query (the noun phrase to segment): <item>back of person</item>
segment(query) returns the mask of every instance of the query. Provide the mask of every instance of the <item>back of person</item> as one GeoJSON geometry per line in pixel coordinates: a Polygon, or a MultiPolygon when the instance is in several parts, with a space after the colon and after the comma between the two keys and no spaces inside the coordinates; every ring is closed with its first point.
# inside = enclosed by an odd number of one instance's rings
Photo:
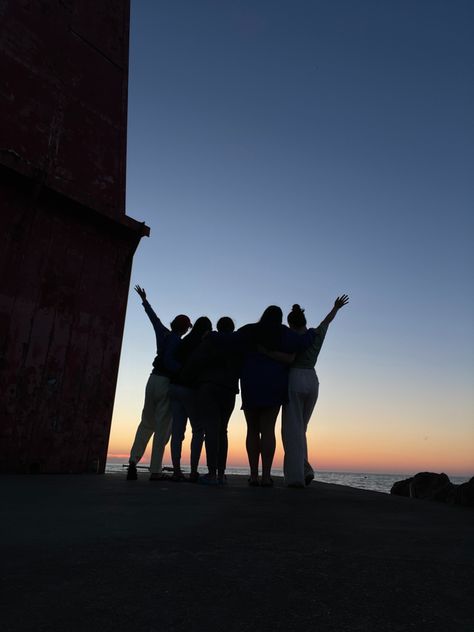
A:
{"type": "Polygon", "coordinates": [[[176,374],[176,370],[172,370],[172,368],[166,360],[171,352],[176,359],[178,354],[181,341],[180,337],[172,331],[165,337],[164,337],[161,343],[161,347],[156,355],[152,364],[153,368],[152,373],[166,377],[172,380],[176,374]]]}
{"type": "Polygon", "coordinates": [[[199,460],[204,438],[204,430],[197,411],[196,386],[188,374],[188,364],[193,353],[212,329],[212,322],[206,317],[201,317],[196,320],[191,333],[183,339],[177,353],[177,358],[182,367],[179,373],[173,378],[170,391],[172,418],[171,454],[174,472],[172,480],[179,481],[183,480],[184,476],[181,470],[181,452],[188,418],[191,424],[192,431],[190,463],[191,469],[189,480],[197,481],[199,460]]]}
{"type": "Polygon", "coordinates": [[[258,408],[279,405],[287,401],[288,379],[289,365],[274,359],[259,351],[260,345],[269,351],[275,351],[285,353],[293,353],[299,346],[309,342],[312,332],[303,339],[282,324],[271,328],[269,332],[263,332],[257,323],[242,327],[239,331],[246,352],[244,358],[241,371],[241,381],[243,408],[258,408]]]}
{"type": "Polygon", "coordinates": [[[328,329],[328,324],[322,323],[317,327],[308,329],[314,332],[314,339],[311,345],[306,349],[296,354],[296,356],[291,366],[293,368],[309,369],[315,367],[316,363],[328,329]]]}
{"type": "Polygon", "coordinates": [[[196,382],[200,384],[205,383],[212,383],[228,389],[235,393],[238,393],[238,382],[241,359],[241,354],[229,349],[226,343],[227,334],[215,332],[206,339],[197,350],[201,361],[200,366],[195,376],[196,382]]]}
{"type": "Polygon", "coordinates": [[[314,478],[314,471],[308,459],[308,449],[306,431],[318,398],[319,390],[319,382],[314,368],[328,329],[338,310],[349,302],[346,294],[336,299],[333,308],[319,326],[313,329],[307,329],[307,323],[304,311],[298,304],[294,304],[292,309],[287,318],[290,326],[297,335],[304,336],[308,331],[313,332],[314,338],[311,344],[305,349],[297,354],[291,366],[289,380],[289,401],[283,406],[282,421],[282,439],[285,452],[284,467],[285,483],[290,487],[303,488],[311,483],[314,478]]]}
{"type": "Polygon", "coordinates": [[[170,438],[171,424],[171,412],[169,392],[170,384],[170,377],[176,373],[180,368],[175,359],[175,351],[179,347],[182,337],[192,325],[188,316],[180,314],[175,317],[171,324],[171,330],[165,327],[147,300],[146,291],[137,284],[135,290],[142,300],[142,304],[155,332],[156,340],[156,356],[153,363],[153,370],[148,379],[145,392],[145,399],[140,423],[137,429],[131,450],[127,472],[127,480],[137,480],[137,464],[142,458],[149,440],[153,435],[153,441],[150,466],[150,480],[162,480],[162,461],[165,446],[170,438]]]}
{"type": "Polygon", "coordinates": [[[213,485],[226,483],[225,475],[228,447],[227,427],[235,404],[235,397],[238,392],[238,376],[240,355],[236,343],[237,337],[233,336],[234,324],[230,317],[222,317],[217,324],[218,331],[211,334],[205,339],[195,352],[190,362],[195,370],[195,378],[198,385],[198,409],[205,431],[205,438],[208,474],[200,478],[200,482],[213,485]]]}
{"type": "Polygon", "coordinates": [[[194,355],[212,329],[212,325],[210,321],[207,317],[199,317],[196,321],[192,332],[182,340],[176,355],[176,357],[181,366],[179,373],[172,378],[173,383],[189,387],[195,386],[195,377],[189,366],[194,355]]]}

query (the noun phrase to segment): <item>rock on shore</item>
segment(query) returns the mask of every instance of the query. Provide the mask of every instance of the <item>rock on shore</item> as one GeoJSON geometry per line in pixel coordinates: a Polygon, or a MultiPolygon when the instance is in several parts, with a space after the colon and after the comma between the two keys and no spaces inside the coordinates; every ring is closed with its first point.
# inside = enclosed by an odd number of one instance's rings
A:
{"type": "Polygon", "coordinates": [[[414,476],[394,483],[390,493],[394,495],[430,500],[465,506],[474,506],[474,476],[467,482],[460,485],[453,484],[445,473],[420,472],[414,476]]]}

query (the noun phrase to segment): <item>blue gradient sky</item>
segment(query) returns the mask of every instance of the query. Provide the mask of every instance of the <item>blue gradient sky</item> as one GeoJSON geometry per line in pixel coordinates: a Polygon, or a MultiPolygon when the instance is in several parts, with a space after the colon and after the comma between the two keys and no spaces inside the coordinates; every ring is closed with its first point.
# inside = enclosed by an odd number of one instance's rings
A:
{"type": "MultiPolygon", "coordinates": [[[[238,326],[258,319],[267,304],[280,304],[286,313],[295,301],[305,307],[311,324],[319,324],[337,295],[346,291],[352,299],[331,327],[317,367],[322,389],[310,431],[310,448],[320,468],[398,471],[433,469],[456,473],[474,470],[473,325],[474,82],[473,3],[469,1],[217,0],[134,0],[131,8],[127,213],[151,226],[151,237],[142,241],[135,257],[132,282],[145,286],[153,306],[166,323],[178,312],[215,319],[225,313],[234,317],[238,326]]],[[[138,300],[131,291],[109,452],[127,453],[137,425],[154,350],[154,335],[138,300]]],[[[231,424],[232,461],[244,463],[244,419],[237,410],[231,424]]]]}

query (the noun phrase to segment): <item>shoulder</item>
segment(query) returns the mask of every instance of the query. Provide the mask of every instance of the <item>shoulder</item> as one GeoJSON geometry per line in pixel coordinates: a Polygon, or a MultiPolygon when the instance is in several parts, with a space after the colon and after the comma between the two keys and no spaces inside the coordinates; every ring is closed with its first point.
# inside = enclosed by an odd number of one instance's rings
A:
{"type": "Polygon", "coordinates": [[[329,325],[327,324],[320,324],[319,326],[311,330],[314,332],[315,336],[323,337],[326,335],[329,325]]]}
{"type": "Polygon", "coordinates": [[[255,326],[255,324],[246,324],[238,329],[237,331],[240,333],[244,333],[249,332],[254,330],[255,326]]]}
{"type": "Polygon", "coordinates": [[[236,333],[238,334],[241,339],[246,340],[251,338],[254,336],[256,329],[256,325],[254,324],[247,324],[238,329],[236,333]]]}
{"type": "Polygon", "coordinates": [[[285,340],[290,340],[297,339],[299,338],[299,334],[294,331],[292,331],[289,327],[285,325],[281,325],[281,331],[282,339],[285,340]]]}

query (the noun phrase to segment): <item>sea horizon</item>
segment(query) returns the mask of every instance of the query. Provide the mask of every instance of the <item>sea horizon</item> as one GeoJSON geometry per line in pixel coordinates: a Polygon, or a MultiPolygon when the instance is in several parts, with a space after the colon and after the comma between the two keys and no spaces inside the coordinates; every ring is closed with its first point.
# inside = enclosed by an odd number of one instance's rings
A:
{"type": "MultiPolygon", "coordinates": [[[[404,472],[395,473],[373,472],[329,471],[331,470],[315,470],[315,481],[346,486],[385,493],[390,493],[390,489],[396,481],[403,480],[415,475],[417,472],[410,473],[404,472]]],[[[126,463],[117,461],[107,460],[105,469],[106,473],[114,473],[125,472],[126,468],[126,463]]],[[[233,475],[248,476],[250,468],[242,466],[231,466],[226,469],[226,474],[233,475]]],[[[468,481],[472,476],[467,475],[448,475],[450,480],[454,484],[461,484],[468,481]]],[[[271,473],[275,476],[283,476],[283,468],[273,468],[271,473]]],[[[138,467],[145,474],[148,469],[149,463],[140,463],[138,467]]],[[[202,466],[199,469],[200,473],[205,473],[206,468],[202,466]]],[[[165,470],[171,470],[171,466],[165,465],[165,470]]]]}

